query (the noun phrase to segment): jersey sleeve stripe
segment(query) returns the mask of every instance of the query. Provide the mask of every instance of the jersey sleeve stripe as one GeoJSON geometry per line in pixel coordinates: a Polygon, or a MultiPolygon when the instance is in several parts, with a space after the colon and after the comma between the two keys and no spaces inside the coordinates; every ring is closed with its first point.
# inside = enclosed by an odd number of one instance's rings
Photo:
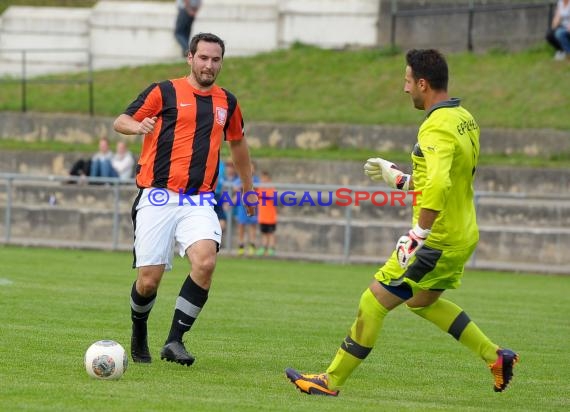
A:
{"type": "Polygon", "coordinates": [[[124,113],[130,116],[134,116],[136,113],[143,105],[148,96],[151,92],[157,85],[156,83],[153,83],[142,92],[139,95],[127,108],[124,113]]]}
{"type": "MultiPolygon", "coordinates": [[[[222,89],[226,96],[228,107],[228,114],[226,123],[224,129],[224,140],[226,140],[225,136],[233,115],[237,106],[237,98],[230,92],[225,89],[222,88],[222,89]]],[[[243,127],[243,119],[242,121],[242,129],[243,127]]]]}

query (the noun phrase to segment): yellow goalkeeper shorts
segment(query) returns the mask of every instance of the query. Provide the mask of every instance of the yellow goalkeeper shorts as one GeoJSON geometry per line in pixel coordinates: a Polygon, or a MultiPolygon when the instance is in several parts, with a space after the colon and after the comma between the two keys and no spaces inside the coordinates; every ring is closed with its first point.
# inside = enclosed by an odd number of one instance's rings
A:
{"type": "Polygon", "coordinates": [[[454,289],[459,287],[464,270],[465,265],[476,248],[477,243],[460,250],[440,250],[425,246],[418,251],[409,264],[406,269],[400,267],[395,250],[389,259],[378,271],[374,277],[380,282],[389,286],[398,286],[406,282],[412,289],[414,293],[419,290],[442,289],[454,289]]]}

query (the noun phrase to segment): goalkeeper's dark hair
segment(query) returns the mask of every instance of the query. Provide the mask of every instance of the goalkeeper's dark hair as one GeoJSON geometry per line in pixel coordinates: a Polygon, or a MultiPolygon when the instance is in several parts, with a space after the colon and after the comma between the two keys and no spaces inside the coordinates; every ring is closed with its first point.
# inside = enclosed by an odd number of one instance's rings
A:
{"type": "Polygon", "coordinates": [[[410,66],[414,80],[425,79],[433,90],[443,91],[447,91],[448,83],[448,66],[445,58],[438,50],[432,49],[412,49],[407,52],[406,57],[406,62],[408,66],[410,66]]]}
{"type": "Polygon", "coordinates": [[[202,41],[219,44],[222,50],[222,57],[224,56],[225,50],[225,44],[223,40],[216,35],[211,33],[199,33],[192,37],[189,46],[189,51],[191,55],[195,54],[197,50],[198,42],[202,41]]]}

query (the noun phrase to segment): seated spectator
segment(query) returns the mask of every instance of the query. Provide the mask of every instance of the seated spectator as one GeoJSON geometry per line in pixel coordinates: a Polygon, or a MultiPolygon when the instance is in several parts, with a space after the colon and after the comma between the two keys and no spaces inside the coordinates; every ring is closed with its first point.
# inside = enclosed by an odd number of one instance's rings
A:
{"type": "Polygon", "coordinates": [[[84,183],[86,179],[85,178],[89,176],[90,172],[91,159],[84,159],[80,158],[72,166],[69,172],[69,176],[76,176],[80,178],[79,180],[70,180],[66,182],[69,184],[80,183],[84,183]]]}
{"type": "Polygon", "coordinates": [[[90,173],[90,177],[117,177],[117,173],[115,171],[112,166],[113,153],[109,148],[109,142],[106,138],[102,138],[99,142],[99,151],[91,157],[90,173]]]}
{"type": "Polygon", "coordinates": [[[556,50],[554,58],[556,60],[565,60],[570,58],[570,0],[558,0],[556,9],[551,26],[546,35],[546,39],[556,50]]]}
{"type": "Polygon", "coordinates": [[[122,180],[127,180],[132,178],[134,173],[134,168],[135,160],[132,154],[128,149],[127,144],[123,141],[118,141],[116,148],[116,152],[113,157],[111,163],[113,169],[117,176],[122,180]]]}

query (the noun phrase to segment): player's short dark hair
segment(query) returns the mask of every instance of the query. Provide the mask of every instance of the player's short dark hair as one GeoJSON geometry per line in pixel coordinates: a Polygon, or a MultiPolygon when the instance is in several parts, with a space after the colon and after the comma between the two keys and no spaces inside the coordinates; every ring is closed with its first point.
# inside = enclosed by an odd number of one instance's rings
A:
{"type": "Polygon", "coordinates": [[[191,55],[195,54],[197,50],[198,42],[202,41],[219,44],[222,50],[222,57],[224,56],[225,50],[225,45],[223,40],[216,35],[211,33],[199,33],[192,37],[189,46],[189,51],[191,55]]]}
{"type": "Polygon", "coordinates": [[[448,83],[448,66],[445,57],[438,50],[432,49],[412,49],[407,52],[406,57],[407,65],[412,69],[412,75],[415,80],[424,79],[428,82],[431,88],[435,90],[447,91],[448,83]]]}

